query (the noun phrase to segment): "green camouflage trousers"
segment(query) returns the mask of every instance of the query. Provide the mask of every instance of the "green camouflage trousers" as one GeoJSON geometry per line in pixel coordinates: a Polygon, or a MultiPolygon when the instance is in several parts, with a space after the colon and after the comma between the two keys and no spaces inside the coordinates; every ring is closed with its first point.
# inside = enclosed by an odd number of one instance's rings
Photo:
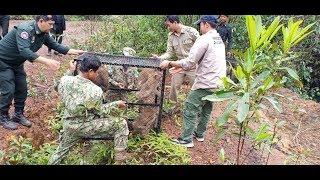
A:
{"type": "Polygon", "coordinates": [[[129,132],[126,120],[121,118],[113,117],[109,118],[93,119],[89,121],[84,122],[84,120],[80,119],[65,120],[63,126],[63,130],[58,147],[52,156],[48,163],[49,165],[60,164],[62,160],[67,154],[71,148],[83,138],[96,137],[103,138],[114,137],[114,147],[116,151],[122,151],[127,148],[128,136],[129,132]]]}

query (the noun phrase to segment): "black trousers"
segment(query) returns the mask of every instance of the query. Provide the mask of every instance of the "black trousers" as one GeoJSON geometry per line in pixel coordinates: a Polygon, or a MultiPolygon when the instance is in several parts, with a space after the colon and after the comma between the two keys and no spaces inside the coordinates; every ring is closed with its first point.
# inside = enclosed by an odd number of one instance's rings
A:
{"type": "MultiPolygon", "coordinates": [[[[2,16],[0,19],[0,24],[2,31],[2,37],[3,37],[8,33],[9,25],[9,18],[10,20],[9,16],[2,16]]],[[[1,36],[0,38],[1,40],[1,36]]]]}
{"type": "Polygon", "coordinates": [[[25,101],[27,97],[27,89],[26,72],[25,74],[23,63],[19,66],[11,66],[5,63],[0,60],[0,112],[4,113],[8,112],[9,109],[12,102],[12,100],[14,100],[14,104],[15,110],[24,110],[25,102],[25,101]]]}

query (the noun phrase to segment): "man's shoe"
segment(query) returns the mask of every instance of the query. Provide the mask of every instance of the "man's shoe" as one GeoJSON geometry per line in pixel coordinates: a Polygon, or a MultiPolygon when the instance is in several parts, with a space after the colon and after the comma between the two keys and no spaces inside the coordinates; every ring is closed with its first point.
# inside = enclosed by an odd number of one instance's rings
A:
{"type": "Polygon", "coordinates": [[[16,130],[17,128],[17,124],[11,121],[10,122],[10,118],[9,116],[5,114],[1,114],[0,117],[0,124],[6,129],[12,130],[16,130]]]}
{"type": "Polygon", "coordinates": [[[204,141],[204,137],[202,136],[198,136],[196,132],[195,133],[194,131],[193,136],[198,142],[203,142],[204,141]]]}
{"type": "Polygon", "coordinates": [[[16,112],[15,112],[12,118],[12,121],[20,124],[27,127],[31,127],[32,125],[32,123],[24,116],[22,111],[18,111],[16,112]]]}
{"type": "Polygon", "coordinates": [[[191,142],[183,140],[180,138],[177,139],[173,139],[172,142],[175,144],[183,146],[189,148],[194,147],[193,141],[189,141],[191,142]]]}

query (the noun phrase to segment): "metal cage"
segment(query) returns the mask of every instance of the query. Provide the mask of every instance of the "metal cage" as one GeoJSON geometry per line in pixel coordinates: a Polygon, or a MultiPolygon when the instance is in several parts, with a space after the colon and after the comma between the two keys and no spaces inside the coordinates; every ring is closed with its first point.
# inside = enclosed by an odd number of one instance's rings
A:
{"type": "MultiPolygon", "coordinates": [[[[159,83],[158,86],[160,96],[155,96],[153,103],[147,102],[149,103],[141,102],[127,102],[128,108],[137,107],[145,107],[156,108],[157,111],[156,124],[154,128],[155,132],[160,133],[161,127],[163,104],[165,85],[165,80],[166,70],[162,70],[159,66],[161,61],[159,59],[151,58],[146,58],[129,56],[117,55],[113,55],[101,53],[87,52],[75,59],[77,63],[85,58],[93,55],[97,57],[103,63],[109,66],[113,66],[134,67],[139,68],[139,70],[147,68],[156,70],[161,73],[161,81],[154,83],[159,83]]],[[[124,88],[109,88],[109,92],[110,91],[115,94],[124,94],[124,93],[140,91],[139,87],[134,89],[124,88]]]]}

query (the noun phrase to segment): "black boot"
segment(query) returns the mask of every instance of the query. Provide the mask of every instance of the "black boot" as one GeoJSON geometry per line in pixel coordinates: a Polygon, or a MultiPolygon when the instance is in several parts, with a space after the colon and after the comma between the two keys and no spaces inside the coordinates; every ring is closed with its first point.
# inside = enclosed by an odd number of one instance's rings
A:
{"type": "Polygon", "coordinates": [[[12,130],[16,130],[17,128],[17,124],[11,121],[10,122],[10,118],[8,114],[9,113],[0,113],[0,124],[6,129],[12,130]]]}
{"type": "Polygon", "coordinates": [[[26,118],[23,114],[23,111],[19,110],[15,112],[12,118],[12,121],[20,124],[27,127],[31,127],[32,123],[27,119],[26,118]]]}

